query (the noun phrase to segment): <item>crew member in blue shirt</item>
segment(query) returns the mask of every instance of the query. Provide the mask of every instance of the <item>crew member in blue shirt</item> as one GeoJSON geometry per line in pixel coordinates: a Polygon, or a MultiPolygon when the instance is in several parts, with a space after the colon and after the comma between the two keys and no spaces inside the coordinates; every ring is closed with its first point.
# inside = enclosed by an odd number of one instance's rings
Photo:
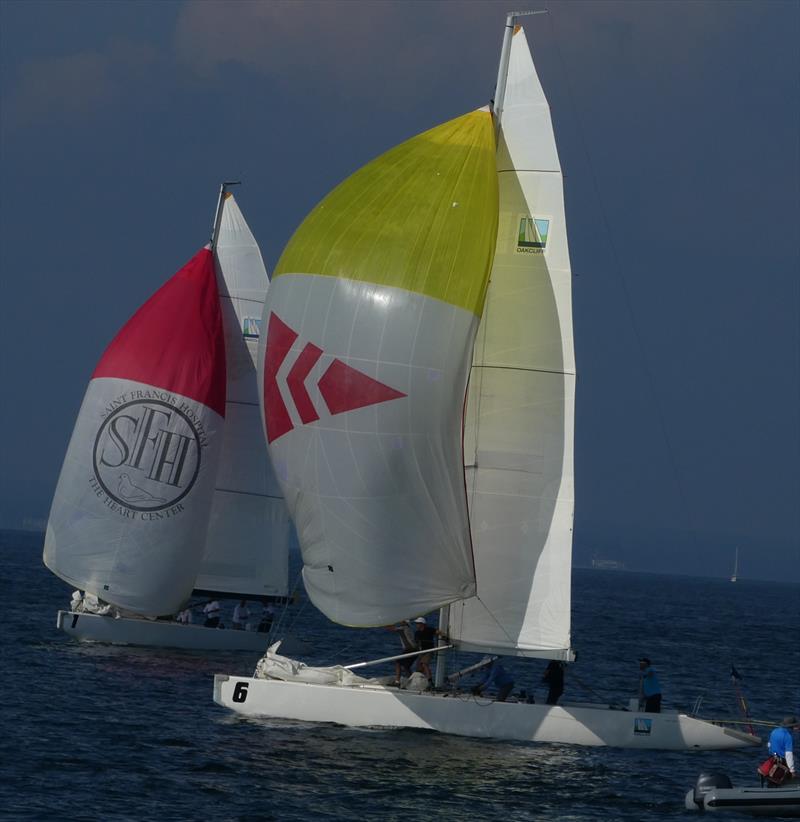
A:
{"type": "Polygon", "coordinates": [[[640,711],[642,700],[644,703],[643,711],[657,713],[661,711],[661,687],[658,678],[649,658],[642,658],[639,660],[640,676],[640,711]]]}
{"type": "Polygon", "coordinates": [[[789,769],[793,778],[796,776],[796,770],[793,749],[793,743],[792,730],[800,727],[800,723],[796,716],[787,716],[782,721],[779,727],[775,728],[770,735],[768,745],[769,753],[781,757],[789,769]]]}
{"type": "Polygon", "coordinates": [[[513,679],[505,670],[497,657],[492,662],[482,682],[473,687],[472,692],[475,695],[480,695],[482,691],[492,685],[498,688],[497,692],[496,701],[504,702],[513,689],[514,683],[513,679]]]}

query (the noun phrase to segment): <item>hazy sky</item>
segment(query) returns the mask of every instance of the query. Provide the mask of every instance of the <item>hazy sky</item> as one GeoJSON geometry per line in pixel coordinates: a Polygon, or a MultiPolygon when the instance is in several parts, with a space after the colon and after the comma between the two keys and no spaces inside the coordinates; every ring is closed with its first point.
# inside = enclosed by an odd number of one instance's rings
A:
{"type": "MultiPolygon", "coordinates": [[[[735,545],[741,546],[741,576],[800,581],[800,7],[795,0],[748,2],[548,2],[551,14],[530,18],[525,27],[551,105],[563,168],[574,279],[574,313],[578,365],[575,558],[583,564],[594,554],[625,560],[632,569],[723,575],[730,573],[735,545]]],[[[207,240],[221,179],[243,179],[237,196],[271,270],[290,234],[316,202],[351,171],[402,140],[487,102],[493,91],[505,12],[514,2],[146,2],[1,1],[0,5],[2,364],[3,377],[0,525],[16,526],[24,516],[45,516],[84,390],[99,355],[129,315],[207,240]]]]}

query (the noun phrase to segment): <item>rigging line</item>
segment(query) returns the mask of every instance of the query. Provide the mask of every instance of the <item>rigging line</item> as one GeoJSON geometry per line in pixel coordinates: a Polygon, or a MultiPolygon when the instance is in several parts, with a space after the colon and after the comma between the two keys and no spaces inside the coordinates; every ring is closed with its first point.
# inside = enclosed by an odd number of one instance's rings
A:
{"type": "Polygon", "coordinates": [[[672,444],[668,434],[666,424],[655,387],[655,381],[647,359],[636,319],[630,294],[625,278],[604,203],[601,197],[596,175],[584,134],[582,122],[575,101],[571,81],[561,49],[555,22],[555,15],[547,15],[552,29],[552,39],[555,45],[562,73],[566,81],[568,99],[577,128],[579,139],[589,170],[589,175],[599,207],[605,230],[605,237],[610,249],[613,260],[613,269],[621,288],[633,331],[638,347],[642,366],[654,403],[658,420],[667,451],[668,460],[682,505],[689,531],[689,539],[693,546],[697,547],[694,519],[691,512],[685,490],[679,476],[672,444]]]}
{"type": "Polygon", "coordinates": [[[476,595],[476,599],[482,604],[487,613],[499,628],[502,633],[513,647],[515,644],[515,640],[511,637],[503,626],[479,595],[476,595]]]}
{"type": "MultiPolygon", "coordinates": [[[[490,306],[490,293],[496,253],[496,237],[495,240],[495,251],[490,266],[484,295],[483,308],[476,332],[476,336],[482,334],[482,339],[473,346],[469,375],[465,392],[462,421],[462,460],[466,462],[466,439],[468,432],[466,426],[471,384],[476,366],[476,349],[480,350],[480,362],[485,362],[486,354],[490,306]]],[[[470,450],[474,456],[474,461],[477,462],[477,454],[483,393],[482,389],[483,379],[483,371],[479,370],[476,382],[476,395],[473,436],[474,450],[470,444],[470,450]]],[[[470,514],[474,507],[477,481],[473,481],[471,489],[466,488],[467,479],[465,470],[464,474],[465,488],[468,498],[468,519],[469,535],[473,566],[475,571],[475,543],[470,514]]],[[[495,157],[499,148],[499,140],[495,147],[495,157]]]]}
{"type": "MultiPolygon", "coordinates": [[[[300,586],[300,583],[303,577],[303,570],[301,567],[294,579],[294,584],[291,589],[291,597],[288,597],[283,607],[283,611],[278,619],[278,628],[282,625],[286,618],[286,616],[289,612],[289,602],[297,596],[297,592],[300,586]]],[[[289,622],[286,630],[290,632],[298,620],[308,604],[308,599],[305,599],[299,610],[289,622]]]]}
{"type": "MultiPolygon", "coordinates": [[[[495,623],[513,648],[515,645],[515,641],[508,633],[500,622],[479,595],[475,594],[475,598],[482,606],[490,617],[495,623]]],[[[459,637],[463,631],[464,615],[465,609],[462,605],[459,623],[459,637]]]]}
{"type": "MultiPolygon", "coordinates": [[[[470,454],[470,463],[477,462],[478,444],[480,429],[480,417],[483,394],[482,390],[483,372],[478,370],[475,388],[476,394],[474,421],[474,428],[473,432],[468,432],[466,424],[469,403],[470,387],[475,369],[473,352],[473,363],[470,368],[464,400],[462,422],[462,460],[465,465],[464,477],[465,487],[467,482],[466,467],[467,463],[466,452],[468,447],[470,454]],[[471,440],[467,443],[468,434],[471,440]]],[[[465,488],[468,492],[468,503],[467,518],[468,522],[470,546],[472,556],[473,570],[475,566],[475,543],[470,513],[474,508],[477,482],[473,481],[470,489],[465,488]]],[[[481,343],[481,359],[485,358],[486,336],[485,329],[481,343]]],[[[488,300],[487,298],[482,322],[488,322],[488,300]]],[[[491,278],[487,287],[487,296],[491,282],[491,278]]]]}
{"type": "Polygon", "coordinates": [[[704,718],[704,721],[721,725],[735,725],[750,724],[774,728],[781,727],[781,724],[770,721],[752,719],[742,720],[738,720],[726,718],[722,719],[704,718]]]}
{"type": "Polygon", "coordinates": [[[259,403],[255,402],[236,400],[226,400],[227,405],[245,406],[252,407],[259,407],[259,403]]]}
{"type": "Polygon", "coordinates": [[[247,297],[240,296],[227,294],[220,294],[219,297],[222,300],[227,300],[231,303],[235,301],[251,303],[262,306],[264,305],[264,301],[247,297]]]}
{"type": "MultiPolygon", "coordinates": [[[[270,642],[275,634],[281,630],[287,614],[290,602],[295,598],[302,574],[302,569],[297,575],[294,583],[290,591],[290,596],[286,597],[283,608],[278,617],[274,622],[270,630],[270,642]]],[[[291,630],[297,619],[305,608],[305,601],[299,611],[290,622],[286,629],[287,631],[291,630]]]]}
{"type": "Polygon", "coordinates": [[[349,642],[346,644],[339,647],[339,649],[334,651],[330,654],[325,656],[320,662],[321,667],[328,667],[337,665],[341,665],[341,663],[334,661],[348,654],[349,657],[351,649],[355,647],[355,643],[349,642]]]}
{"type": "MultiPolygon", "coordinates": [[[[533,476],[542,476],[542,469],[536,470],[531,468],[502,466],[488,464],[484,462],[480,463],[465,464],[465,469],[477,470],[482,467],[485,469],[504,471],[510,473],[525,474],[533,476]]],[[[484,496],[489,497],[495,496],[506,499],[517,498],[515,499],[525,498],[530,499],[529,495],[521,493],[514,494],[503,492],[492,492],[484,491],[484,496]]],[[[534,458],[540,462],[544,462],[544,457],[538,455],[534,458]]]]}
{"type": "MultiPolygon", "coordinates": [[[[305,600],[300,607],[298,611],[292,618],[289,622],[285,629],[287,633],[291,632],[297,622],[303,613],[308,603],[308,600],[305,600]]],[[[279,622],[279,625],[284,621],[283,616],[279,622]]],[[[284,615],[286,612],[284,610],[284,615]]],[[[288,602],[287,605],[288,608],[288,602]]]]}

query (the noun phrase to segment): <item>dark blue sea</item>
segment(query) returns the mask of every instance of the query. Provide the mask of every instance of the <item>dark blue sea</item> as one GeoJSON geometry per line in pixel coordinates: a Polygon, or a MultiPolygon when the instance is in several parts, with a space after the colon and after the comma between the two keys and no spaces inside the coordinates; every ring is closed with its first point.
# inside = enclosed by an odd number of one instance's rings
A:
{"type": "MultiPolygon", "coordinates": [[[[382,820],[688,820],[682,800],[700,770],[720,769],[738,783],[752,783],[763,751],[665,753],[512,743],[451,737],[423,731],[357,730],[339,727],[239,718],[212,703],[212,675],[217,672],[250,675],[256,655],[198,653],[77,644],[55,630],[55,614],[69,603],[70,589],[42,566],[40,535],[0,531],[3,693],[0,702],[3,774],[0,783],[0,816],[16,820],[382,820]]],[[[690,708],[702,697],[700,713],[709,718],[738,715],[729,673],[732,661],[741,675],[753,717],[774,721],[789,712],[800,713],[800,586],[793,585],[576,569],[573,584],[573,644],[580,658],[568,671],[565,699],[603,699],[622,704],[637,693],[639,656],[649,655],[660,676],[667,708],[690,708]]],[[[295,632],[314,642],[313,664],[347,663],[397,652],[397,637],[385,630],[350,630],[331,624],[307,603],[291,610],[295,632]]],[[[518,685],[545,697],[540,682],[544,661],[508,661],[518,685]]]]}

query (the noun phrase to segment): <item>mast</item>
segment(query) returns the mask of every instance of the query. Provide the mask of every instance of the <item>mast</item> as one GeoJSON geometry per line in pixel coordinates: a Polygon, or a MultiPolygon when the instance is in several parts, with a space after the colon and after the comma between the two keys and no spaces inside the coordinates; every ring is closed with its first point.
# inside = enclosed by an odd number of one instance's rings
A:
{"type": "Polygon", "coordinates": [[[504,103],[512,39],[518,17],[549,13],[547,9],[542,10],[510,12],[507,17],[505,26],[497,79],[493,109],[496,133],[499,133],[500,126],[504,103]]]}
{"type": "Polygon", "coordinates": [[[217,205],[210,240],[211,249],[214,251],[218,237],[225,197],[227,193],[228,187],[241,184],[241,181],[224,181],[220,186],[217,205]]]}

